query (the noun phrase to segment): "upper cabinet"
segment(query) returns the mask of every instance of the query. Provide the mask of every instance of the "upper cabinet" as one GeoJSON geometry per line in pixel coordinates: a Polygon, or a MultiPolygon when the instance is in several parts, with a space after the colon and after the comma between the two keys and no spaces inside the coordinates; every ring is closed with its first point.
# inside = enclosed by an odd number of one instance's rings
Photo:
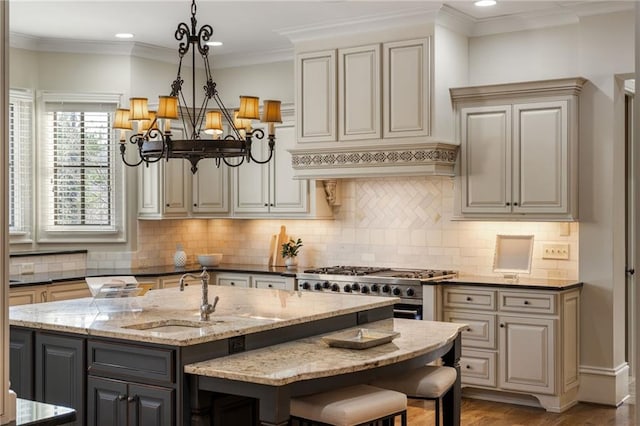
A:
{"type": "Polygon", "coordinates": [[[456,195],[456,208],[460,217],[470,219],[577,220],[578,132],[578,96],[586,80],[581,78],[450,89],[458,121],[458,132],[460,143],[460,172],[456,195]]]}
{"type": "MultiPolygon", "coordinates": [[[[198,162],[198,170],[194,175],[190,170],[191,165],[187,160],[173,159],[169,161],[162,161],[139,168],[138,215],[141,219],[185,218],[332,218],[332,208],[328,203],[323,185],[319,182],[293,179],[293,170],[291,164],[291,154],[287,151],[296,142],[292,108],[283,110],[283,123],[276,127],[276,141],[273,158],[267,164],[245,163],[234,169],[222,163],[218,165],[215,159],[203,159],[198,162]]],[[[268,143],[266,137],[262,140],[254,140],[252,150],[258,160],[268,158],[268,143]]]]}
{"type": "Polygon", "coordinates": [[[299,51],[296,56],[297,142],[291,152],[295,176],[299,178],[324,178],[393,175],[436,174],[452,175],[457,153],[457,144],[433,137],[431,126],[432,85],[431,74],[431,37],[427,36],[413,39],[397,40],[311,51],[299,51]]]}

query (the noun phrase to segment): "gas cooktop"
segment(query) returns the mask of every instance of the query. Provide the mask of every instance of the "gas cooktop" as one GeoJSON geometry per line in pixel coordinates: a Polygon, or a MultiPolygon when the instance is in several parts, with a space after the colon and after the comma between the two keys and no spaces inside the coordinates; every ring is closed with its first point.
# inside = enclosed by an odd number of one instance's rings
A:
{"type": "Polygon", "coordinates": [[[440,280],[457,276],[457,272],[448,270],[424,269],[387,268],[381,267],[345,266],[332,266],[330,267],[323,267],[304,270],[304,274],[298,274],[298,278],[317,278],[319,279],[332,277],[333,279],[342,276],[342,280],[347,280],[347,277],[365,277],[368,279],[393,280],[397,281],[401,280],[406,281],[431,281],[440,280]]]}

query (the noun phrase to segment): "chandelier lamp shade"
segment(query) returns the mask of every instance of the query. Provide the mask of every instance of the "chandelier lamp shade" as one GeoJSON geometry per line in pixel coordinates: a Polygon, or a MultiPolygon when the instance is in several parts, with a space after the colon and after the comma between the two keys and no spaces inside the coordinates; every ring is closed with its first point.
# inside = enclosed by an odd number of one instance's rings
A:
{"type": "Polygon", "coordinates": [[[251,162],[265,164],[273,158],[275,142],[275,123],[282,123],[280,100],[264,100],[261,116],[259,98],[252,96],[240,96],[239,108],[231,111],[226,108],[218,93],[209,62],[209,47],[206,43],[212,38],[213,28],[209,25],[197,26],[195,0],[191,1],[191,26],[181,22],[174,33],[178,43],[179,64],[176,79],[172,82],[170,95],[158,97],[157,111],[150,111],[148,99],[143,97],[133,97],[129,99],[129,109],[117,108],[112,128],[120,130],[119,146],[123,162],[130,167],[154,163],[164,159],[185,159],[191,162],[191,173],[196,173],[199,160],[206,158],[215,158],[217,167],[223,163],[232,167],[251,162]],[[266,158],[256,159],[251,152],[254,140],[262,141],[265,137],[264,129],[251,127],[254,119],[268,124],[267,136],[269,151],[266,158]],[[183,90],[184,79],[181,74],[183,59],[191,52],[191,106],[187,102],[183,90]],[[196,56],[200,55],[204,64],[205,80],[201,103],[196,105],[198,94],[196,90],[196,56]],[[175,139],[171,129],[171,120],[181,120],[184,137],[175,139]],[[127,142],[136,147],[138,158],[133,161],[127,159],[127,142]],[[208,105],[212,99],[215,105],[208,105]],[[223,136],[226,127],[228,135],[223,136]],[[128,139],[126,134],[132,132],[128,139]]]}

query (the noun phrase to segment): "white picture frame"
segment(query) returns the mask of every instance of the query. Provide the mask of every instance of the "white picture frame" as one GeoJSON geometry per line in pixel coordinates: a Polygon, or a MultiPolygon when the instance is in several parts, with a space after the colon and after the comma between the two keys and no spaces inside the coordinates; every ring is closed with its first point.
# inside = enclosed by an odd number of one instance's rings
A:
{"type": "Polygon", "coordinates": [[[534,235],[507,235],[497,234],[494,256],[493,271],[497,273],[510,274],[531,274],[531,269],[534,240],[534,235]]]}

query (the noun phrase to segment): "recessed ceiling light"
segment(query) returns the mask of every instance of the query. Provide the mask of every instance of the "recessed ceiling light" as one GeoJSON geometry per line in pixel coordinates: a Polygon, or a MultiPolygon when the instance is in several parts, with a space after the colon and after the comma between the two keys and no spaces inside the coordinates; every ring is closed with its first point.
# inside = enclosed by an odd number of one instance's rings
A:
{"type": "Polygon", "coordinates": [[[219,41],[208,41],[210,42],[206,42],[206,45],[215,47],[224,45],[223,44],[223,43],[219,41]]]}
{"type": "Polygon", "coordinates": [[[474,3],[475,6],[482,7],[492,6],[496,5],[496,1],[494,0],[479,0],[474,3]]]}
{"type": "Polygon", "coordinates": [[[116,38],[125,39],[129,39],[134,37],[135,36],[131,33],[118,33],[114,35],[116,38]]]}

